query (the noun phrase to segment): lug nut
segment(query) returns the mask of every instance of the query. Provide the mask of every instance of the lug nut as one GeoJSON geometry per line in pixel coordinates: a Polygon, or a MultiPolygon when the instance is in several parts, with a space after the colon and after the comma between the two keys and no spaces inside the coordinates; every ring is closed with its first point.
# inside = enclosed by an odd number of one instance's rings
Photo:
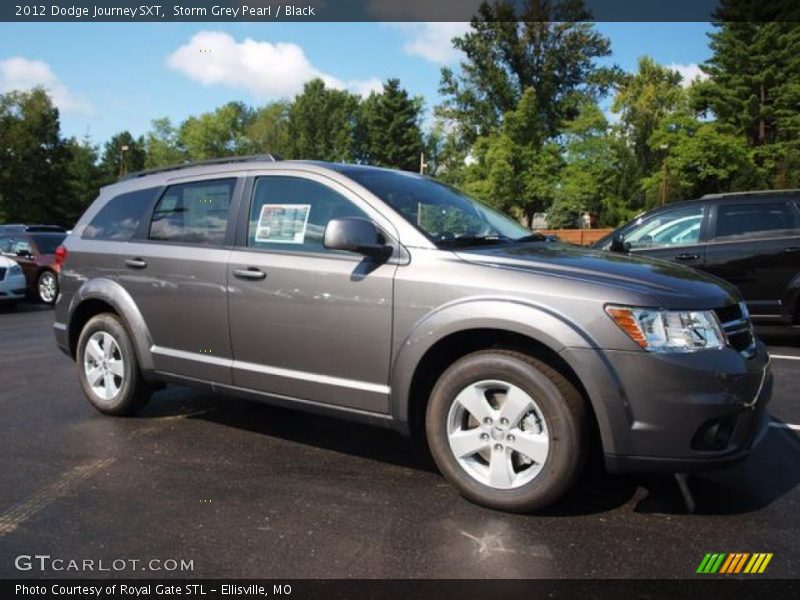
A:
{"type": "Polygon", "coordinates": [[[509,434],[507,437],[507,441],[511,443],[512,443],[516,440],[515,439],[514,435],[509,434]]]}
{"type": "Polygon", "coordinates": [[[485,433],[484,433],[480,435],[480,439],[485,441],[489,439],[489,435],[485,433]]]}
{"type": "Polygon", "coordinates": [[[508,425],[508,419],[504,418],[501,418],[500,423],[505,426],[506,425],[508,425]]]}
{"type": "Polygon", "coordinates": [[[484,424],[489,425],[493,424],[492,423],[492,419],[489,417],[485,417],[484,420],[484,424]]]}
{"type": "Polygon", "coordinates": [[[503,448],[501,444],[496,444],[494,447],[495,451],[501,451],[503,448]]]}

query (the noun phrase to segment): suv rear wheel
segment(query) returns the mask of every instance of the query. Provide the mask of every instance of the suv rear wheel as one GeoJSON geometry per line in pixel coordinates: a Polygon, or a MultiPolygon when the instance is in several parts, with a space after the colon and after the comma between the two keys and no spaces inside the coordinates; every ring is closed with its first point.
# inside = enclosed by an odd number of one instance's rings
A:
{"type": "Polygon", "coordinates": [[[86,397],[93,406],[102,413],[113,415],[132,415],[147,403],[154,389],[142,377],[139,370],[138,363],[129,334],[117,316],[109,312],[94,317],[87,322],[80,334],[77,349],[77,367],[80,384],[86,397]]]}
{"type": "Polygon", "coordinates": [[[426,415],[426,431],[431,452],[442,473],[465,497],[479,504],[504,511],[529,512],[541,509],[557,500],[571,486],[582,467],[586,443],[586,407],[583,399],[575,387],[559,373],[541,361],[522,353],[499,350],[475,352],[458,360],[443,373],[433,389],[426,415]]]}
{"type": "Polygon", "coordinates": [[[51,305],[54,304],[58,295],[58,282],[56,274],[52,271],[48,270],[44,270],[39,275],[37,279],[37,292],[39,300],[45,304],[51,305]]]}

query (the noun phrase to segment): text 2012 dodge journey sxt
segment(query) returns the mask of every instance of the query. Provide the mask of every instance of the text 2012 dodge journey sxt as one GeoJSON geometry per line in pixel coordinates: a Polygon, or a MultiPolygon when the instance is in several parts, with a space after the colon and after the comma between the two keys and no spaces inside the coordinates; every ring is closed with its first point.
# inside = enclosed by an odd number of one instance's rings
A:
{"type": "Polygon", "coordinates": [[[438,182],[412,174],[362,166],[285,161],[253,156],[141,173],[103,189],[60,248],[60,290],[54,326],[58,345],[76,361],[79,381],[89,401],[103,413],[127,416],[141,407],[161,381],[186,384],[423,434],[443,475],[469,500],[505,511],[533,511],[558,500],[575,479],[597,432],[608,470],[687,471],[723,466],[746,456],[765,430],[772,383],[765,346],[754,336],[748,315],[736,289],[720,280],[672,263],[568,247],[531,234],[512,220],[438,182]]]}

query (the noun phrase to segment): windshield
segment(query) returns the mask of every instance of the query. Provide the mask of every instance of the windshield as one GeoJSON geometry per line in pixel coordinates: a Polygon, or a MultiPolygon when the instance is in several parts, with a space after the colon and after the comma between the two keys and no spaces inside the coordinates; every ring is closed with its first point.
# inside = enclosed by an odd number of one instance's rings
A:
{"type": "Polygon", "coordinates": [[[483,204],[470,198],[453,188],[439,182],[409,173],[389,171],[373,171],[352,169],[347,175],[384,201],[438,246],[466,245],[544,239],[542,236],[532,236],[531,232],[513,220],[483,204]]]}

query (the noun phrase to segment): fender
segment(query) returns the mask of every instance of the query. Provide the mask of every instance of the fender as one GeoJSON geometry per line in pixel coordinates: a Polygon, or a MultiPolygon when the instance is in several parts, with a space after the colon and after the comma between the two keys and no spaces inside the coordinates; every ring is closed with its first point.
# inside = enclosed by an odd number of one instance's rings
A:
{"type": "MultiPolygon", "coordinates": [[[[131,337],[140,367],[143,372],[148,372],[154,369],[153,359],[150,350],[153,345],[152,338],[141,313],[129,293],[118,282],[105,278],[96,278],[85,282],[72,297],[68,312],[69,316],[68,323],[72,322],[75,310],[85,301],[94,299],[103,301],[112,306],[117,313],[123,320],[131,337]]],[[[70,346],[78,340],[68,339],[70,346]]]]}
{"type": "Polygon", "coordinates": [[[558,354],[570,367],[582,383],[594,380],[587,376],[587,370],[591,370],[592,376],[602,381],[604,385],[584,386],[596,418],[604,448],[615,448],[615,436],[609,411],[625,413],[625,394],[618,377],[605,358],[601,347],[594,338],[566,316],[547,306],[516,298],[488,297],[473,297],[446,304],[427,314],[416,323],[402,344],[394,361],[390,379],[391,388],[390,413],[394,423],[406,432],[409,425],[410,389],[416,367],[428,350],[441,340],[452,334],[472,329],[496,329],[516,333],[537,341],[558,354]],[[592,357],[591,364],[583,364],[583,358],[592,357]],[[610,402],[611,397],[619,398],[619,402],[610,402]],[[586,352],[575,352],[583,348],[586,352]]]}
{"type": "Polygon", "coordinates": [[[534,339],[558,353],[566,347],[597,348],[598,344],[593,338],[565,316],[548,307],[516,298],[488,297],[473,297],[446,304],[427,314],[415,324],[397,352],[390,377],[391,392],[390,403],[390,412],[393,418],[401,422],[408,421],[410,386],[416,367],[427,351],[439,341],[452,334],[472,329],[499,329],[519,334],[534,339]]]}

